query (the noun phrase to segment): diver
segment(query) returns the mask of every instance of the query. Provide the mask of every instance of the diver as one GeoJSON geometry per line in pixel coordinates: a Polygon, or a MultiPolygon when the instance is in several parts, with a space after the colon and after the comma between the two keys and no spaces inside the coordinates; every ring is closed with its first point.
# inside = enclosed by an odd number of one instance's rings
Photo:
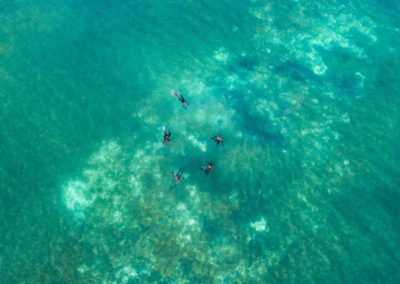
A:
{"type": "Polygon", "coordinates": [[[168,127],[168,134],[165,130],[165,128],[163,128],[164,138],[163,143],[165,146],[169,146],[167,145],[171,140],[169,138],[171,135],[171,133],[168,127]]]}
{"type": "Polygon", "coordinates": [[[186,105],[189,105],[189,102],[184,99],[182,95],[181,90],[176,91],[178,92],[174,92],[174,94],[181,102],[184,109],[188,109],[186,107],[186,105]]]}
{"type": "Polygon", "coordinates": [[[207,165],[203,165],[203,166],[199,168],[203,170],[204,170],[206,174],[207,174],[213,170],[213,164],[211,162],[207,162],[207,165]]]}
{"type": "Polygon", "coordinates": [[[177,183],[182,182],[180,181],[184,180],[184,176],[183,178],[182,176],[184,172],[184,170],[180,168],[175,176],[172,169],[172,176],[177,183]]]}
{"type": "Polygon", "coordinates": [[[223,140],[221,136],[218,135],[211,138],[212,139],[217,143],[217,146],[221,143],[223,147],[224,143],[223,140]]]}

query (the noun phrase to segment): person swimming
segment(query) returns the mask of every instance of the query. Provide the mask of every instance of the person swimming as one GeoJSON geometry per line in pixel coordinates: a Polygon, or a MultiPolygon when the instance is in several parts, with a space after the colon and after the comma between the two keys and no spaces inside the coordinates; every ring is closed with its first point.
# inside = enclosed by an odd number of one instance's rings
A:
{"type": "Polygon", "coordinates": [[[166,129],[163,129],[164,137],[163,143],[165,146],[169,146],[167,145],[171,140],[169,138],[171,135],[171,133],[168,127],[168,133],[164,130],[166,129]]]}
{"type": "Polygon", "coordinates": [[[182,95],[181,90],[176,91],[178,92],[174,92],[174,94],[181,102],[184,109],[187,109],[186,105],[189,105],[189,102],[184,99],[182,95]]]}
{"type": "Polygon", "coordinates": [[[217,146],[221,143],[223,147],[224,143],[223,140],[221,136],[218,135],[211,138],[212,139],[217,143],[217,146]]]}
{"type": "Polygon", "coordinates": [[[180,168],[177,173],[176,176],[173,171],[172,169],[172,176],[177,183],[182,182],[180,181],[184,180],[185,177],[182,177],[182,176],[184,172],[184,170],[180,168]]]}
{"type": "Polygon", "coordinates": [[[207,165],[203,165],[200,169],[204,170],[206,174],[207,174],[213,170],[213,164],[211,162],[207,162],[207,165]]]}

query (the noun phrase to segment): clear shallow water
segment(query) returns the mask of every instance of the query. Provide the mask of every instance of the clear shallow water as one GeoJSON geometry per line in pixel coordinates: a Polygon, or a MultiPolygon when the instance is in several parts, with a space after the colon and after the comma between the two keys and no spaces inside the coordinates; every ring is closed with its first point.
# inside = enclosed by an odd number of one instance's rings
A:
{"type": "Polygon", "coordinates": [[[0,267],[3,283],[242,283],[315,282],[396,283],[400,280],[399,259],[399,140],[399,4],[394,1],[333,2],[277,1],[212,2],[208,1],[103,1],[23,1],[4,2],[0,6],[0,41],[1,157],[0,161],[1,233],[0,267]],[[180,87],[191,104],[186,111],[169,91],[180,87]],[[181,167],[186,170],[186,178],[179,186],[173,183],[170,172],[181,167]],[[171,127],[172,141],[167,148],[162,145],[162,126],[171,127]],[[207,176],[198,169],[204,161],[213,161],[216,169],[207,176]],[[225,147],[217,148],[209,138],[217,134],[225,137],[225,147]]]}

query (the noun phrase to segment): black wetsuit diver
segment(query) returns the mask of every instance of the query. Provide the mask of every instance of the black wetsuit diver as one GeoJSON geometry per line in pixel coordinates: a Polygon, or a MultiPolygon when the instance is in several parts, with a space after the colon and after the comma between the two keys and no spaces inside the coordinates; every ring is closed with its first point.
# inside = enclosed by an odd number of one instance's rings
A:
{"type": "Polygon", "coordinates": [[[221,143],[223,147],[224,143],[224,142],[221,136],[218,135],[211,138],[212,139],[217,143],[217,146],[221,143]]]}
{"type": "Polygon", "coordinates": [[[169,146],[167,145],[171,140],[169,138],[171,135],[171,133],[168,127],[168,133],[164,130],[163,129],[164,137],[163,143],[165,146],[169,146]]]}
{"type": "Polygon", "coordinates": [[[207,174],[213,170],[213,164],[211,162],[207,162],[207,165],[202,166],[200,169],[204,170],[206,174],[207,174]]]}
{"type": "Polygon", "coordinates": [[[175,176],[172,169],[172,176],[177,183],[182,182],[180,181],[184,180],[184,176],[183,178],[182,176],[184,172],[184,170],[183,169],[179,169],[176,175],[175,176]]]}
{"type": "Polygon", "coordinates": [[[186,105],[189,105],[189,102],[184,99],[181,93],[181,90],[177,90],[179,91],[174,93],[174,94],[181,102],[184,109],[186,109],[186,105]]]}

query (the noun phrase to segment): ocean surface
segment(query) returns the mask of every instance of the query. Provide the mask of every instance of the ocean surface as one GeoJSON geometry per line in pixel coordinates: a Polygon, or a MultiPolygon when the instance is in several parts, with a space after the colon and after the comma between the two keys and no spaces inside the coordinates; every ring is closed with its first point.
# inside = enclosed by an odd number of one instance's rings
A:
{"type": "Polygon", "coordinates": [[[174,0],[34,0],[1,0],[0,9],[0,283],[400,283],[400,2],[395,0],[326,1],[284,0],[174,0]],[[172,92],[179,89],[190,104],[186,110],[172,92]],[[163,127],[171,129],[171,141],[166,148],[163,144],[163,127]],[[172,177],[180,168],[184,169],[183,181],[177,184],[172,177]],[[215,169],[207,175],[201,168],[207,162],[213,163],[215,169]],[[223,136],[224,145],[217,145],[210,137],[223,136]]]}

